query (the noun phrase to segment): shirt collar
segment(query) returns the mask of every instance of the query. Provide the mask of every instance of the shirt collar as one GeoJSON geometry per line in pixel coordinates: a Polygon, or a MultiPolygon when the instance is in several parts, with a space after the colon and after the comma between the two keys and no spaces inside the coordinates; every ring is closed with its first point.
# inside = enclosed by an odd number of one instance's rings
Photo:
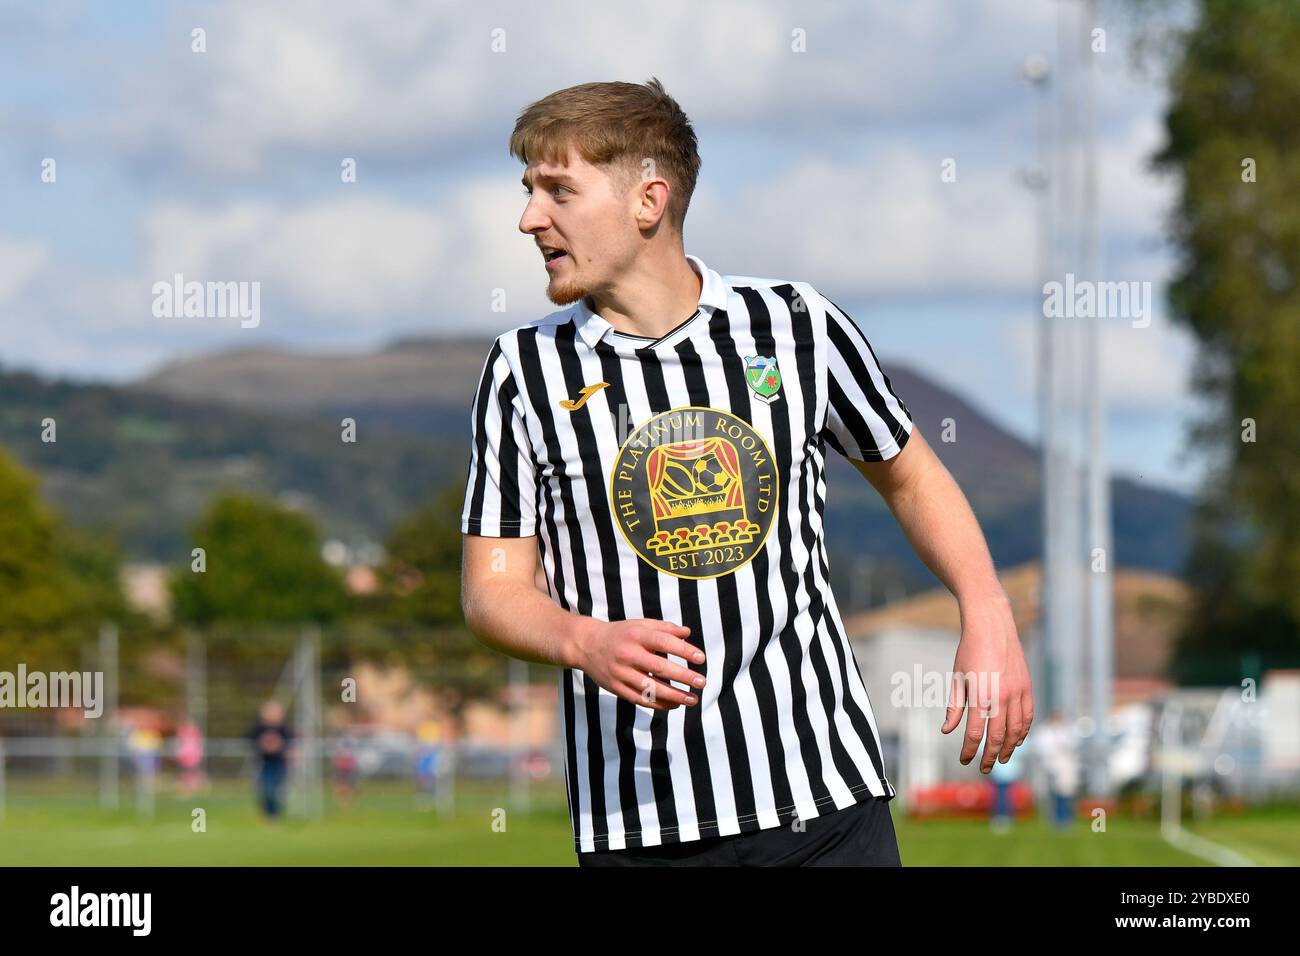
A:
{"type": "MultiPolygon", "coordinates": [[[[702,280],[702,286],[698,306],[702,308],[707,307],[714,310],[725,308],[727,299],[727,288],[720,275],[709,267],[698,257],[689,254],[685,257],[702,280]]],[[[588,346],[592,348],[613,329],[612,325],[588,306],[587,297],[583,296],[575,306],[574,319],[578,332],[588,346]]]]}

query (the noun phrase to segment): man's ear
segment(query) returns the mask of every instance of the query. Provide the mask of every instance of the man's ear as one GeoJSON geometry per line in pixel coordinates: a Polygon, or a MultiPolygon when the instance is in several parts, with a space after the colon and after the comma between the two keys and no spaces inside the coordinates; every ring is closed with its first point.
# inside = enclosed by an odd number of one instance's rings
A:
{"type": "Polygon", "coordinates": [[[635,214],[639,225],[645,228],[652,228],[664,221],[667,214],[671,189],[666,179],[659,175],[654,158],[646,157],[635,163],[628,169],[632,178],[631,189],[637,197],[636,210],[635,214]]]}

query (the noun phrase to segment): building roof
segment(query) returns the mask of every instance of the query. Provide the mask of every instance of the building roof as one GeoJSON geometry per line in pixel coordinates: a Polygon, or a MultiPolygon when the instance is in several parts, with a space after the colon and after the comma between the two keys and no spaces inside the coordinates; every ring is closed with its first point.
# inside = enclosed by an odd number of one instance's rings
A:
{"type": "MultiPolygon", "coordinates": [[[[1190,605],[1190,588],[1175,577],[1142,569],[1117,568],[1114,577],[1115,673],[1117,678],[1163,678],[1178,630],[1190,605]]],[[[960,615],[956,598],[942,586],[870,610],[844,616],[845,629],[851,639],[868,639],[885,631],[914,628],[945,630],[955,634],[960,631],[960,615]]],[[[1039,562],[1028,562],[1002,571],[998,577],[1011,602],[1013,617],[1022,641],[1027,646],[1036,639],[1040,615],[1041,568],[1039,562]]]]}

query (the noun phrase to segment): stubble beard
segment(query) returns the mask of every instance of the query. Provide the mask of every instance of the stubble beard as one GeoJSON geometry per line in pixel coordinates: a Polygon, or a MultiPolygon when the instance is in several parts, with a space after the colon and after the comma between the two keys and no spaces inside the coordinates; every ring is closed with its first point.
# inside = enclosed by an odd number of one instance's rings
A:
{"type": "Polygon", "coordinates": [[[559,306],[565,306],[574,303],[588,294],[588,290],[580,283],[572,279],[552,279],[547,286],[546,293],[549,300],[559,306]]]}

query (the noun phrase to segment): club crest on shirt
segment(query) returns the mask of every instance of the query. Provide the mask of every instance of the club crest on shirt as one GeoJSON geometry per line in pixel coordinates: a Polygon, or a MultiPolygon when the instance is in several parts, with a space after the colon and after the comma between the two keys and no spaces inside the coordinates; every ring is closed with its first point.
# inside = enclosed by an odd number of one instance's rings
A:
{"type": "Polygon", "coordinates": [[[745,357],[745,378],[756,399],[769,404],[780,398],[778,391],[781,385],[781,375],[777,365],[777,358],[757,355],[745,357]]]}
{"type": "Polygon", "coordinates": [[[640,558],[659,571],[683,578],[705,579],[730,574],[749,562],[762,548],[775,517],[779,477],[774,458],[763,436],[744,420],[727,411],[691,405],[660,413],[635,429],[619,451],[610,480],[610,502],[619,529],[640,558]]]}

